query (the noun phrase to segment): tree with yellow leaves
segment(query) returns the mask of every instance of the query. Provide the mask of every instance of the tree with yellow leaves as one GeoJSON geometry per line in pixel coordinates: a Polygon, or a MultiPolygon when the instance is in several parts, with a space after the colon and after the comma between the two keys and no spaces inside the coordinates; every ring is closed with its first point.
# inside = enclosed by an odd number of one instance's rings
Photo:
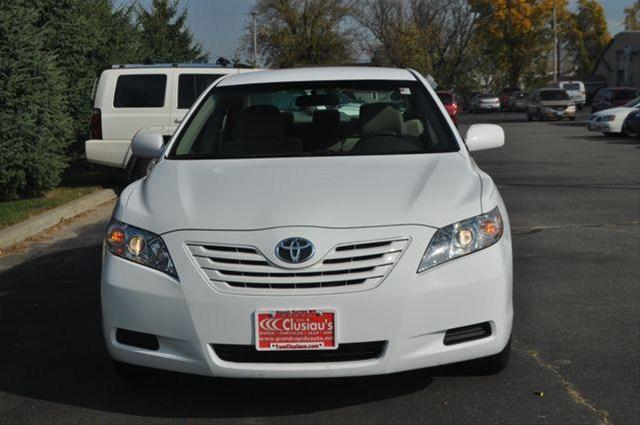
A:
{"type": "Polygon", "coordinates": [[[478,30],[478,41],[481,46],[481,54],[497,74],[497,80],[504,85],[521,85],[526,76],[528,80],[534,76],[544,76],[548,67],[547,59],[553,47],[553,38],[552,25],[554,6],[560,14],[566,13],[567,5],[566,0],[469,0],[470,5],[480,16],[478,30]]]}
{"type": "Polygon", "coordinates": [[[636,0],[634,4],[629,7],[624,9],[625,18],[624,23],[626,31],[640,31],[640,0],[636,0]]]}

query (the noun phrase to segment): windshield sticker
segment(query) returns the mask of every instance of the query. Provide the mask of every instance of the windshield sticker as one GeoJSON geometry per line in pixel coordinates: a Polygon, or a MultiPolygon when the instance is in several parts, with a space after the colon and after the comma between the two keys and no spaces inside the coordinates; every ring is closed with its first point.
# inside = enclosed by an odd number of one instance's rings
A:
{"type": "Polygon", "coordinates": [[[411,93],[411,92],[410,88],[409,88],[404,87],[399,89],[401,95],[410,95],[411,93]]]}

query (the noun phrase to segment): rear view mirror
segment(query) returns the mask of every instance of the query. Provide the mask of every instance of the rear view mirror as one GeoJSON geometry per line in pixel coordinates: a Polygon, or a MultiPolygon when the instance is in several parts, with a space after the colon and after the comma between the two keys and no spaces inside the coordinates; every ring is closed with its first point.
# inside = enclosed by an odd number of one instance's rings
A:
{"type": "Polygon", "coordinates": [[[162,134],[152,133],[138,132],[134,137],[132,141],[132,154],[138,157],[153,159],[159,158],[162,153],[164,144],[162,134]]]}
{"type": "Polygon", "coordinates": [[[492,124],[475,124],[468,129],[465,137],[466,145],[469,151],[478,151],[503,147],[505,140],[505,133],[501,126],[492,124]]]}
{"type": "Polygon", "coordinates": [[[322,94],[301,96],[296,99],[296,106],[300,108],[305,108],[319,106],[340,106],[340,97],[336,94],[329,93],[331,94],[322,94]]]}

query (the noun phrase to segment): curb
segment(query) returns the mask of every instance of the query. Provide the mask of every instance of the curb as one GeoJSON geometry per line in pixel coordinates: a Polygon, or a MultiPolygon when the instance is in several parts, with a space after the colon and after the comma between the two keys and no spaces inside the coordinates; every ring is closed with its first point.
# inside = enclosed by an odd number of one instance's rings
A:
{"type": "Polygon", "coordinates": [[[10,226],[0,231],[0,249],[5,249],[52,227],[58,224],[63,220],[71,218],[105,203],[117,198],[115,192],[110,189],[105,189],[87,195],[42,213],[19,223],[10,226]]]}

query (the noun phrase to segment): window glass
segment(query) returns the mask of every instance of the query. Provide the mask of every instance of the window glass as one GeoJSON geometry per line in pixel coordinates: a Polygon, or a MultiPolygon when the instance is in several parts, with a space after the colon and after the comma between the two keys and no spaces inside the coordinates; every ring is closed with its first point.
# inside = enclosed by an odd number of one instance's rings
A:
{"type": "Polygon", "coordinates": [[[617,90],[613,91],[615,100],[618,101],[628,101],[638,97],[639,93],[638,91],[630,89],[628,89],[623,90],[617,90]]]}
{"type": "Polygon", "coordinates": [[[118,77],[114,98],[114,107],[119,108],[155,108],[164,106],[166,83],[167,77],[163,74],[153,74],[151,75],[122,75],[118,77]]]}
{"type": "Polygon", "coordinates": [[[180,74],[178,84],[178,109],[188,109],[199,96],[207,87],[218,79],[224,75],[222,74],[180,74]]]}
{"type": "Polygon", "coordinates": [[[562,84],[562,88],[565,90],[577,91],[580,90],[580,85],[577,83],[564,83],[566,84],[562,84]]]}
{"type": "Polygon", "coordinates": [[[198,107],[178,136],[169,156],[173,159],[284,157],[314,156],[410,154],[450,152],[460,150],[450,127],[430,96],[419,83],[408,81],[333,81],[323,82],[260,84],[214,88],[198,107]]]}
{"type": "Polygon", "coordinates": [[[545,90],[540,92],[540,94],[541,100],[546,101],[565,100],[569,100],[570,98],[566,91],[562,90],[545,90]]]}

